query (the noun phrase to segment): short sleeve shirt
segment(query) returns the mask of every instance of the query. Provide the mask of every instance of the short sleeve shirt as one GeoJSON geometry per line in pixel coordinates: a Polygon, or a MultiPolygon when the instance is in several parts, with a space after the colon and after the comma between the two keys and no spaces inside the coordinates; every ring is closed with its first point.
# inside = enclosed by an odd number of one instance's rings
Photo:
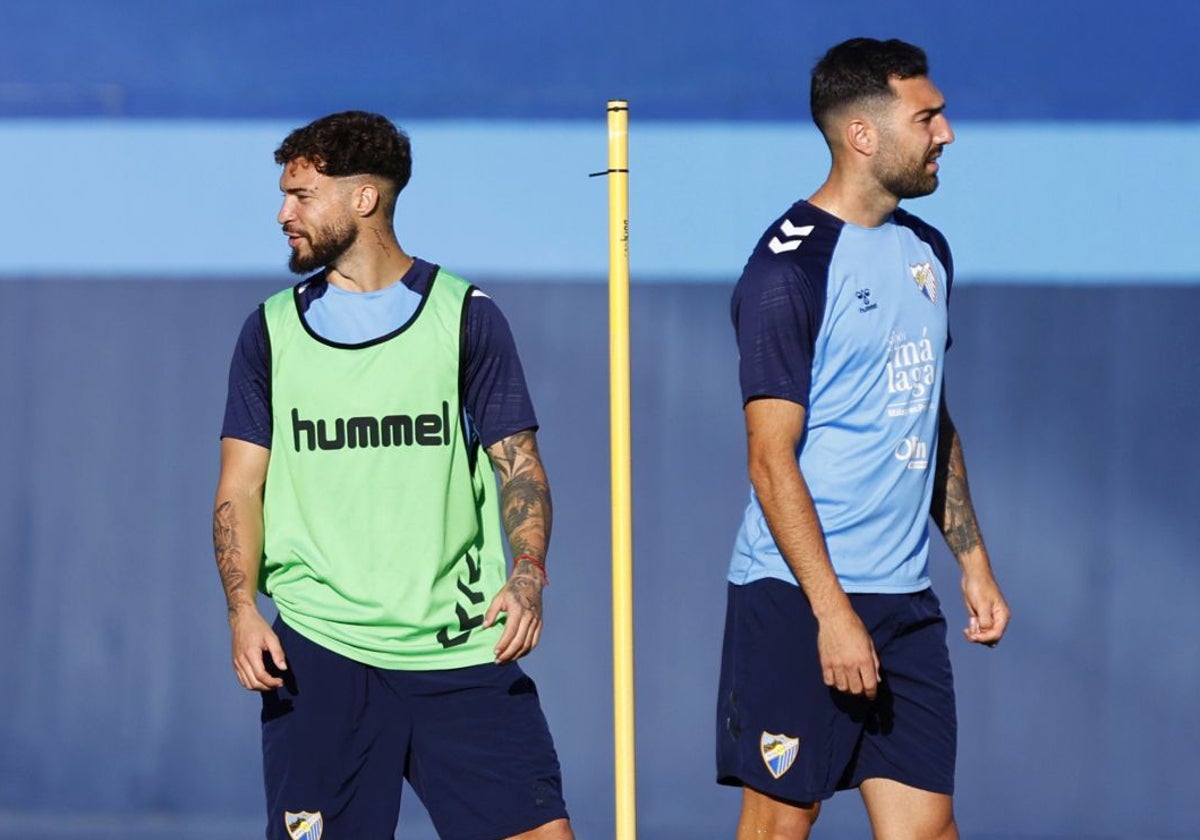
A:
{"type": "MultiPolygon", "coordinates": [[[[953,272],[949,250],[941,233],[899,208],[878,228],[855,227],[801,200],[770,226],[753,252],[734,291],[731,310],[739,351],[739,371],[743,400],[778,397],[805,407],[805,427],[795,455],[814,502],[835,572],[847,592],[913,592],[928,587],[928,514],[931,500],[945,350],[949,344],[947,301],[953,272]]],[[[738,584],[766,577],[797,583],[770,532],[753,490],[735,544],[729,579],[738,584]]]]}

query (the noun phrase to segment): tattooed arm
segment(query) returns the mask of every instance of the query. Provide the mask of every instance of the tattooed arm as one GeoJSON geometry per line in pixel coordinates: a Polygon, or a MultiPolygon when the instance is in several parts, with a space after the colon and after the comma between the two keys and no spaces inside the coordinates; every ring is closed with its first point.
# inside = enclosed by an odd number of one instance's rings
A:
{"type": "Polygon", "coordinates": [[[269,654],[278,670],[286,670],[284,654],[278,638],[259,611],[256,604],[257,586],[263,547],[263,491],[270,451],[260,446],[232,438],[223,438],[221,446],[221,470],[214,508],[213,531],[214,554],[227,601],[227,614],[232,636],[233,668],[240,683],[249,690],[270,690],[283,684],[281,679],[269,673],[264,664],[264,653],[269,654]]]}
{"type": "Polygon", "coordinates": [[[1004,634],[1010,615],[1010,611],[994,578],[971,499],[960,437],[950,417],[943,397],[940,409],[938,446],[931,514],[963,571],[962,588],[969,616],[969,626],[963,631],[968,641],[994,646],[1004,634]]]}
{"type": "Polygon", "coordinates": [[[487,449],[498,474],[500,487],[500,504],[505,529],[514,560],[514,566],[509,580],[491,602],[483,626],[491,626],[502,612],[507,613],[505,628],[495,650],[497,662],[512,661],[529,653],[538,643],[542,629],[542,590],[547,581],[543,565],[551,532],[552,510],[549,488],[533,430],[527,430],[508,436],[487,449]]]}

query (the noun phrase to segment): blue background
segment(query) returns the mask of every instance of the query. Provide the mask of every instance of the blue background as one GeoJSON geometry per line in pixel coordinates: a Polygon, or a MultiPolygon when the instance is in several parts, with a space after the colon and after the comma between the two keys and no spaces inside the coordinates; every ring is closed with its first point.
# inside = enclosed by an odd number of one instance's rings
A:
{"type": "Polygon", "coordinates": [[[584,4],[523,0],[501,3],[346,2],[330,5],[304,0],[281,6],[222,0],[120,0],[100,4],[73,0],[8,0],[0,43],[0,66],[4,71],[0,113],[11,116],[71,116],[245,118],[301,118],[354,106],[410,118],[594,118],[597,102],[626,97],[647,117],[657,119],[750,120],[795,119],[806,106],[809,69],[825,48],[849,36],[898,37],[924,45],[958,116],[969,119],[1076,120],[1196,120],[1200,115],[1190,43],[1200,23],[1200,10],[1191,0],[1147,0],[1136,5],[1068,0],[1020,0],[991,4],[936,0],[917,6],[871,0],[858,4],[756,0],[746,2],[650,0],[584,4]]]}
{"type": "MultiPolygon", "coordinates": [[[[0,212],[0,819],[2,838],[261,837],[257,704],[231,677],[220,587],[210,556],[210,516],[226,365],[241,320],[268,293],[286,284],[272,150],[289,128],[330,110],[368,106],[393,116],[413,134],[417,172],[397,214],[401,242],[486,286],[508,315],[528,369],[557,506],[546,639],[529,661],[555,733],[580,838],[612,836],[605,188],[586,173],[604,168],[604,101],[631,100],[635,559],[639,828],[649,840],[731,837],[739,797],[712,784],[712,723],[727,554],[747,490],[728,292],[761,228],[823,177],[826,153],[806,120],[807,71],[826,46],[852,34],[905,37],[926,46],[960,138],[943,159],[943,189],[909,208],[948,232],[961,276],[954,293],[949,399],[965,438],[976,503],[1015,619],[1009,638],[993,652],[950,639],[960,693],[959,819],[965,838],[1197,838],[1195,699],[1200,682],[1193,616],[1200,594],[1195,373],[1200,262],[1194,250],[1200,114],[1192,52],[1200,5],[1185,2],[1101,3],[741,3],[485,4],[63,2],[8,2],[0,29],[0,157],[7,163],[0,212]]],[[[856,796],[837,797],[822,816],[821,837],[867,836],[856,796]]],[[[954,629],[965,625],[954,566],[938,544],[933,575],[954,629]]],[[[414,839],[434,836],[410,792],[404,810],[414,839]]]]}

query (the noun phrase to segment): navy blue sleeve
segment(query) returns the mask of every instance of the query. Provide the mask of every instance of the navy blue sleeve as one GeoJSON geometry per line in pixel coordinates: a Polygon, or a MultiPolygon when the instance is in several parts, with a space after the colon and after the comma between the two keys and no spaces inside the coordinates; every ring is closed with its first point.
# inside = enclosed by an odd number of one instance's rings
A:
{"type": "MultiPolygon", "coordinates": [[[[954,274],[953,260],[947,240],[940,232],[935,230],[936,236],[936,242],[933,246],[946,271],[947,297],[947,309],[949,306],[953,286],[954,274]]],[[[947,324],[947,338],[945,348],[949,349],[953,343],[953,333],[948,321],[947,324]]]]}
{"type": "Polygon", "coordinates": [[[942,234],[938,231],[937,236],[938,245],[935,248],[935,253],[937,253],[945,268],[947,276],[947,293],[948,297],[952,288],[954,280],[954,268],[952,255],[948,243],[942,234]]]}
{"type": "MultiPolygon", "coordinates": [[[[947,298],[947,309],[949,306],[954,278],[954,269],[952,255],[947,240],[936,228],[933,232],[936,236],[932,245],[936,254],[946,270],[947,298]]],[[[948,321],[947,330],[946,350],[953,345],[953,333],[948,321]]]]}
{"type": "Polygon", "coordinates": [[[786,399],[808,408],[815,342],[824,312],[824,286],[816,287],[796,262],[753,258],[746,266],[734,292],[731,310],[739,351],[739,372],[743,404],[760,397],[786,399]]]}
{"type": "Polygon", "coordinates": [[[494,301],[475,289],[467,302],[466,327],[463,350],[464,392],[464,407],[482,444],[485,448],[517,432],[537,429],[538,424],[513,336],[507,321],[494,301]]]}
{"type": "Polygon", "coordinates": [[[226,404],[221,436],[233,438],[270,448],[272,433],[272,416],[270,400],[270,370],[265,327],[260,308],[247,317],[240,334],[230,364],[226,404]]]}

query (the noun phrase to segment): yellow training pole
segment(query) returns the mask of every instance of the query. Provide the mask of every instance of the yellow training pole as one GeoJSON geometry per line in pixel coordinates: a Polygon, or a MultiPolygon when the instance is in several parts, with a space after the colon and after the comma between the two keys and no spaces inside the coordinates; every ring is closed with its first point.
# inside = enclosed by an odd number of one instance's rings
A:
{"type": "Polygon", "coordinates": [[[632,539],[629,324],[628,180],[628,102],[612,99],[607,105],[608,121],[609,251],[610,259],[609,303],[610,313],[610,411],[612,510],[612,580],[616,833],[617,840],[636,840],[633,633],[632,608],[632,539]]]}

